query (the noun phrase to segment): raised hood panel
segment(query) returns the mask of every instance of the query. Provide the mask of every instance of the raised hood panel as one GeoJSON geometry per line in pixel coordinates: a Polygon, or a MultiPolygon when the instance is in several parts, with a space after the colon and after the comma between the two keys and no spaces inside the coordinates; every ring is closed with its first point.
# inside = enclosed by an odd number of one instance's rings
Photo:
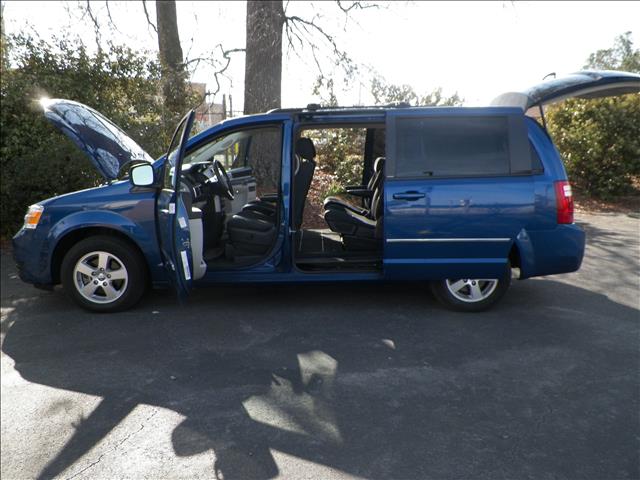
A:
{"type": "Polygon", "coordinates": [[[152,157],[124,132],[112,122],[101,114],[88,106],[67,99],[43,99],[41,102],[46,118],[50,121],[76,144],[88,157],[100,173],[108,180],[115,179],[123,166],[132,161],[142,161],[153,162],[152,157]]]}

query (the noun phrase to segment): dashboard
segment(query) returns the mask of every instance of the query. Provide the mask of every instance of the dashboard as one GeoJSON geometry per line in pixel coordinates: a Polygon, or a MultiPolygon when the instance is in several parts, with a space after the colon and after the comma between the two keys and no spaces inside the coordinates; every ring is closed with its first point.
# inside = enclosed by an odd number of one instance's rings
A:
{"type": "Polygon", "coordinates": [[[218,181],[211,162],[196,163],[183,165],[182,172],[180,191],[191,193],[193,204],[197,203],[210,201],[215,196],[222,196],[224,193],[224,187],[218,181]]]}

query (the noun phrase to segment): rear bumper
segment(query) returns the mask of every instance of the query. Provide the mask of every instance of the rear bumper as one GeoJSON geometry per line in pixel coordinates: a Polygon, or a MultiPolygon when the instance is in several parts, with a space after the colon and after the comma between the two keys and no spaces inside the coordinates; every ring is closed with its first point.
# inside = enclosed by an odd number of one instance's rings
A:
{"type": "Polygon", "coordinates": [[[521,267],[521,278],[573,272],[580,268],[584,256],[586,236],[582,228],[574,224],[558,225],[554,230],[534,231],[522,231],[516,241],[520,253],[521,267]]]}

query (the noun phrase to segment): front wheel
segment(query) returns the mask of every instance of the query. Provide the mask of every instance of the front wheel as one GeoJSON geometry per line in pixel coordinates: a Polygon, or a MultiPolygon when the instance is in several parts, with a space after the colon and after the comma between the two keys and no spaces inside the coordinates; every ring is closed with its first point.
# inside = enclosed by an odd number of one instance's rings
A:
{"type": "Polygon", "coordinates": [[[492,306],[499,301],[509,288],[511,280],[511,270],[509,264],[502,278],[490,279],[448,279],[431,282],[431,285],[434,296],[444,305],[448,308],[455,310],[469,312],[477,312],[489,309],[492,306]]]}
{"type": "Polygon", "coordinates": [[[124,241],[116,237],[96,236],[84,239],[71,248],[63,259],[61,267],[61,279],[65,292],[77,303],[84,308],[96,312],[114,312],[128,309],[139,301],[146,289],[147,281],[146,266],[141,256],[124,241]]]}

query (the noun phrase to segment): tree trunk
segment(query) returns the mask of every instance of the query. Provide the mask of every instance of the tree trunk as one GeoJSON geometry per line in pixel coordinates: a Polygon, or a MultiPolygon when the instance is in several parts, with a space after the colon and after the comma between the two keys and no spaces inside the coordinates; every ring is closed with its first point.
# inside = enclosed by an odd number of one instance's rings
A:
{"type": "Polygon", "coordinates": [[[184,114],[186,109],[186,90],[185,85],[186,77],[183,60],[183,53],[181,48],[177,23],[176,4],[174,0],[156,1],[157,24],[159,56],[161,67],[161,78],[163,98],[168,109],[177,116],[184,114]]]}
{"type": "Polygon", "coordinates": [[[281,106],[282,47],[282,34],[284,18],[283,0],[269,1],[255,1],[251,0],[247,2],[246,33],[245,85],[244,94],[244,114],[264,112],[281,106]]]}
{"type": "Polygon", "coordinates": [[[8,45],[6,41],[5,29],[4,16],[4,4],[0,4],[0,72],[4,72],[7,67],[8,69],[8,45]]]}

